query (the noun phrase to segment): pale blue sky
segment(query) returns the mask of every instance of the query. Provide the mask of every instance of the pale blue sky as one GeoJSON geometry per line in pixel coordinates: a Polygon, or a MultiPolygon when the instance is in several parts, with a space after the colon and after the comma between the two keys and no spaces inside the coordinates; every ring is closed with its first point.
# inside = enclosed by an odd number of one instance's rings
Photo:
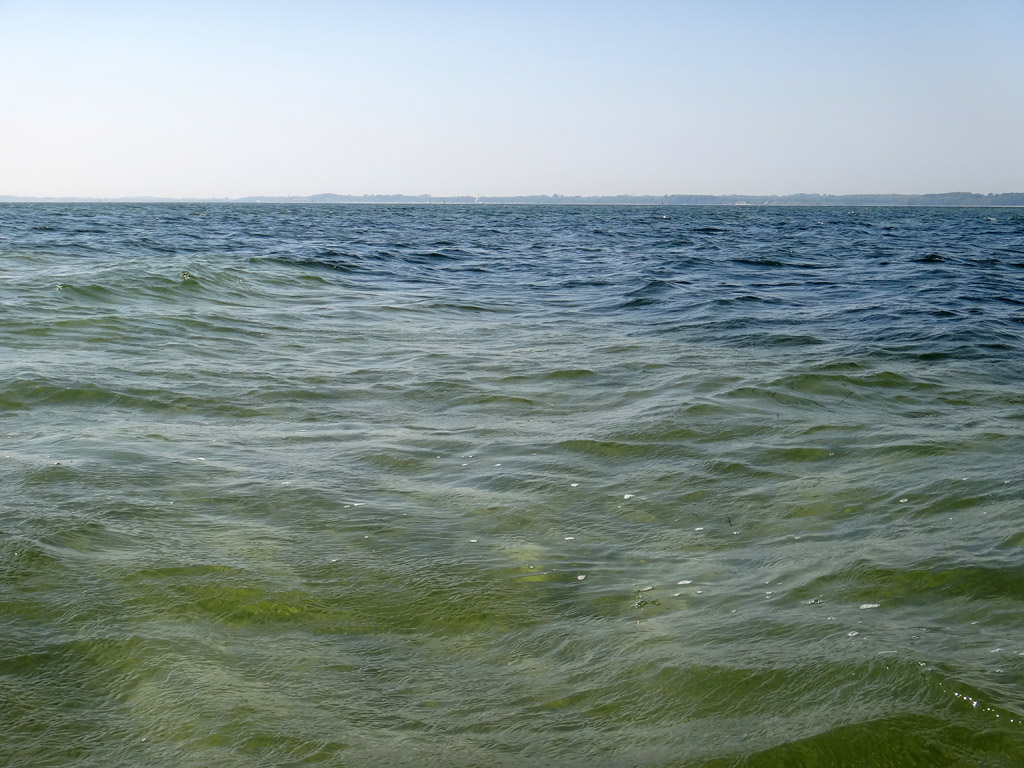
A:
{"type": "Polygon", "coordinates": [[[213,196],[393,193],[447,195],[863,192],[1024,191],[1024,0],[861,2],[856,3],[707,1],[647,2],[313,2],[88,2],[0,0],[0,195],[213,196]]]}

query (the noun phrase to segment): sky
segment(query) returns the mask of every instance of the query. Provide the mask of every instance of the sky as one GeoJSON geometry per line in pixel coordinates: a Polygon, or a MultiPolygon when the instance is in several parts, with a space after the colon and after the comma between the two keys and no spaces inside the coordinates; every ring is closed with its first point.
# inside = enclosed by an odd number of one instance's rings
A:
{"type": "Polygon", "coordinates": [[[403,2],[225,1],[0,0],[0,195],[113,197],[146,195],[176,197],[338,194],[532,195],[1022,192],[1024,176],[1024,0],[901,0],[848,2],[709,0],[403,2]]]}

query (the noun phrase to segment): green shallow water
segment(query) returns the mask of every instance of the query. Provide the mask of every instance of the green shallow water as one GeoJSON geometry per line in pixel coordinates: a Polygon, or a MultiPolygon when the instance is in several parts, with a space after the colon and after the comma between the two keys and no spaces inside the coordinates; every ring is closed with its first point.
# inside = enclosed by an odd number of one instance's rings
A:
{"type": "MultiPolygon", "coordinates": [[[[1005,352],[973,356],[914,316],[919,338],[831,315],[868,304],[863,295],[834,306],[806,287],[780,310],[675,307],[612,246],[599,267],[586,266],[591,228],[625,228],[627,212],[591,210],[558,237],[576,236],[564,267],[512,260],[494,279],[459,275],[463,262],[491,267],[486,246],[528,250],[571,214],[547,211],[539,234],[513,212],[319,211],[303,214],[345,232],[368,226],[427,254],[440,236],[478,249],[429,268],[361,275],[330,261],[296,263],[250,243],[239,253],[221,251],[216,230],[200,229],[210,247],[154,255],[122,244],[94,256],[70,233],[66,252],[9,242],[4,253],[0,433],[0,764],[25,766],[546,765],[630,766],[1019,765],[1024,751],[1024,530],[1020,522],[1024,403],[1012,333],[1001,330],[1005,352]],[[609,310],[609,292],[651,302],[609,310]],[[590,270],[607,283],[582,289],[590,270]]],[[[64,210],[76,226],[100,209],[117,236],[155,215],[172,243],[199,214],[224,218],[241,207],[64,207],[31,211],[49,222],[64,210]]],[[[690,212],[688,249],[707,247],[698,229],[730,226],[734,249],[753,247],[735,212],[690,212]]],[[[293,219],[274,208],[250,216],[269,231],[293,219]]],[[[721,276],[720,290],[772,293],[751,276],[742,288],[721,276]]],[[[994,343],[981,326],[972,347],[994,343]]],[[[713,283],[717,260],[697,275],[713,283]]],[[[857,224],[841,218],[827,237],[857,224]]],[[[354,255],[371,247],[352,234],[354,255]]],[[[810,249],[832,240],[806,234],[810,249]]]]}

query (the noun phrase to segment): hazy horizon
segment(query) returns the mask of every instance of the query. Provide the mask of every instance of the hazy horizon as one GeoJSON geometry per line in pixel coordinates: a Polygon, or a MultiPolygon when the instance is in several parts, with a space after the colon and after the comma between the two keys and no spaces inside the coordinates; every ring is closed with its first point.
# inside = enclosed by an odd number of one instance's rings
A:
{"type": "Polygon", "coordinates": [[[625,198],[649,199],[700,198],[742,199],[765,198],[783,200],[802,197],[819,198],[893,197],[910,198],[953,196],[974,196],[1024,197],[1024,192],[1018,191],[1002,192],[948,191],[934,193],[894,192],[845,193],[821,192],[799,192],[784,194],[762,194],[728,193],[716,195],[701,193],[693,193],[582,195],[573,195],[557,193],[542,193],[518,195],[475,195],[469,194],[433,195],[429,193],[388,193],[374,192],[358,194],[326,192],[290,195],[256,194],[233,197],[173,197],[157,195],[134,195],[111,197],[74,195],[18,195],[0,194],[0,202],[24,202],[61,200],[95,202],[144,202],[150,200],[160,202],[230,202],[286,200],[302,201],[317,198],[350,198],[354,200],[368,198],[425,199],[436,203],[444,200],[469,201],[474,198],[481,201],[512,199],[525,201],[534,198],[565,199],[606,199],[611,200],[625,198]]]}
{"type": "Polygon", "coordinates": [[[0,196],[232,198],[364,194],[503,197],[541,195],[588,196],[859,194],[1013,193],[1022,190],[1024,148],[1017,137],[1024,118],[1023,3],[988,0],[968,6],[952,2],[817,6],[806,3],[608,2],[519,3],[506,8],[466,2],[329,3],[300,0],[286,7],[268,3],[76,3],[0,0],[0,100],[9,119],[0,122],[0,196]]]}

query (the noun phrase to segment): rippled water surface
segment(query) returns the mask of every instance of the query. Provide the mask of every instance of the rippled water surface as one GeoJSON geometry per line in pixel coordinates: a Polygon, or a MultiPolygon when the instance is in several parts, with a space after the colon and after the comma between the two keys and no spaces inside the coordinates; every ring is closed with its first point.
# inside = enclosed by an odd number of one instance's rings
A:
{"type": "Polygon", "coordinates": [[[0,205],[0,765],[75,766],[1020,766],[1024,747],[1024,532],[1021,474],[1024,446],[1024,211],[1009,209],[135,205],[0,205]]]}

